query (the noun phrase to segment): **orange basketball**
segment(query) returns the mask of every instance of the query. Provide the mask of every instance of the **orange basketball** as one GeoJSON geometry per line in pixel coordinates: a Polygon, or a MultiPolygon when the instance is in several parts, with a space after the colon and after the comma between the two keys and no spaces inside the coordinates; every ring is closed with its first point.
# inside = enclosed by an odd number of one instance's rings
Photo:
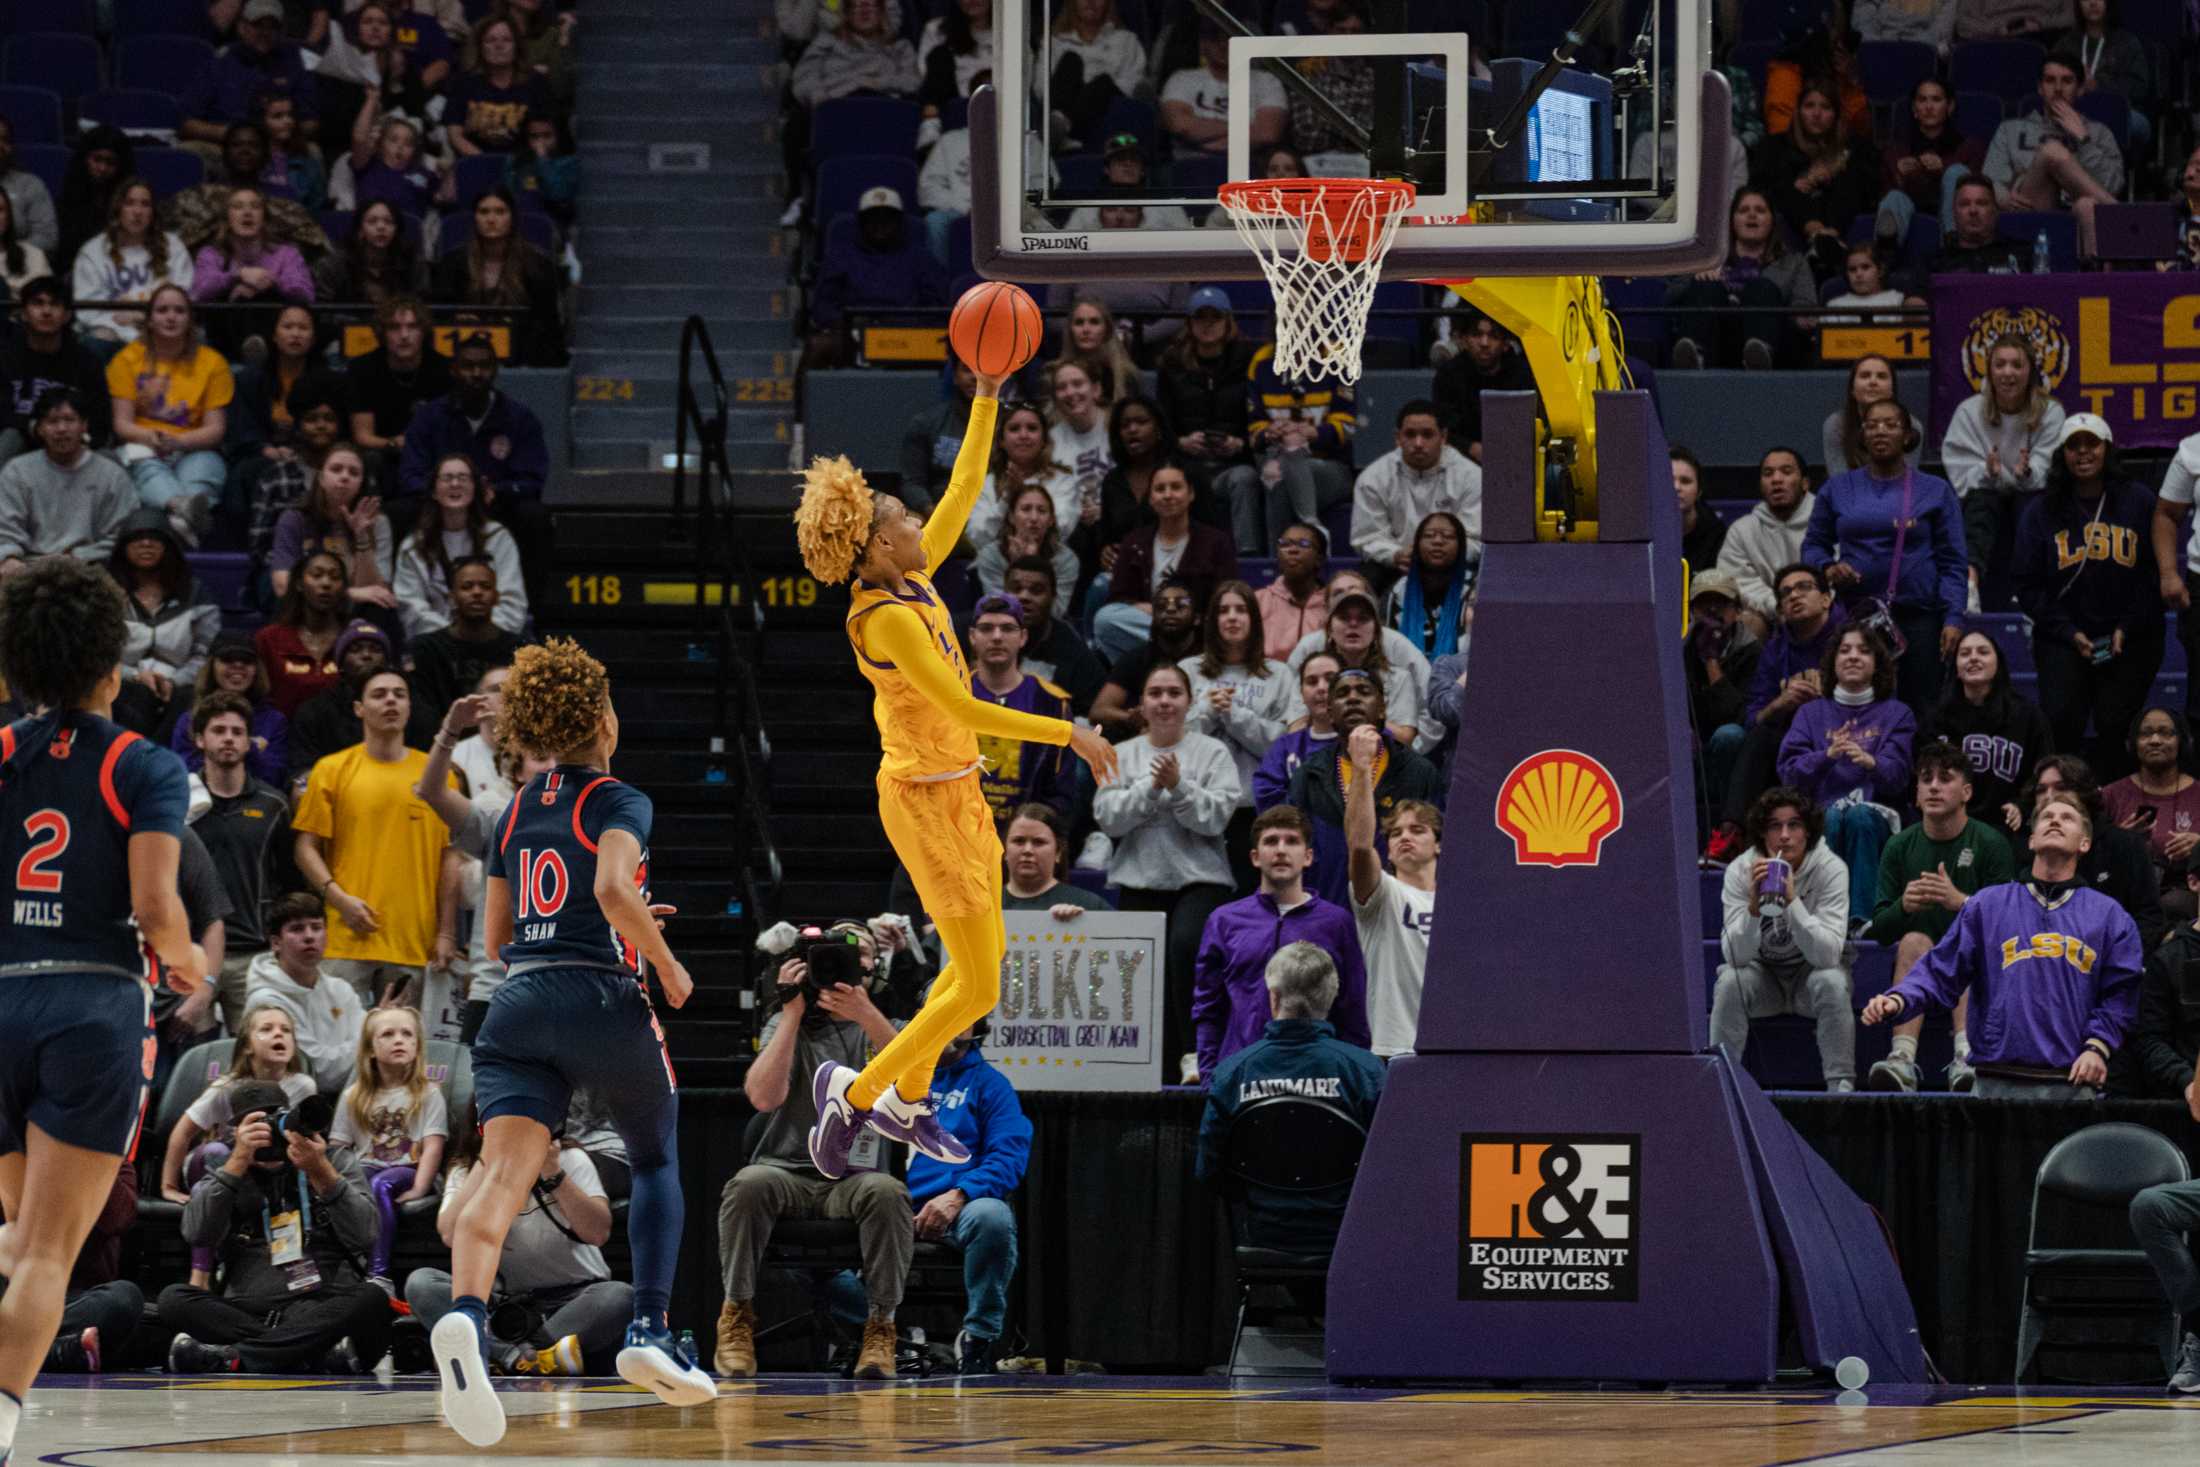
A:
{"type": "Polygon", "coordinates": [[[1028,363],[1040,345],[1042,326],[1040,309],[1029,293],[1013,283],[988,281],[969,288],[955,305],[949,321],[949,338],[956,356],[976,372],[987,377],[1004,377],[1028,363]]]}

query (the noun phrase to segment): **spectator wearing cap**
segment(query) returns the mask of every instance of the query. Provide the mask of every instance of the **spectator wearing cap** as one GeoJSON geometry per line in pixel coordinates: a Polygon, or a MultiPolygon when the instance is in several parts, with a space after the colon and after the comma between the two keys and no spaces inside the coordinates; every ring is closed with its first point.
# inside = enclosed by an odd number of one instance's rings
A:
{"type": "Polygon", "coordinates": [[[41,556],[68,555],[97,564],[109,558],[122,527],[138,509],[138,496],[128,474],[109,458],[93,452],[87,441],[89,415],[85,401],[73,388],[58,386],[44,390],[29,421],[40,451],[13,457],[0,470],[0,578],[21,570],[41,556]]]}
{"type": "MultiPolygon", "coordinates": [[[[543,425],[532,409],[496,389],[499,366],[494,347],[486,335],[476,332],[459,341],[451,368],[452,389],[448,395],[422,404],[405,431],[399,478],[405,496],[424,496],[432,491],[435,468],[451,455],[465,456],[488,491],[486,502],[489,515],[510,530],[520,549],[530,605],[547,605],[547,576],[552,556],[550,517],[542,502],[550,467],[543,425]]],[[[396,523],[409,523],[418,515],[415,505],[396,507],[396,523]]]]}
{"type": "MultiPolygon", "coordinates": [[[[1189,217],[1179,205],[1145,203],[1146,197],[1158,191],[1149,183],[1145,145],[1135,133],[1121,132],[1111,135],[1103,145],[1103,167],[1098,193],[1141,208],[1137,227],[1161,230],[1182,230],[1194,227],[1189,217]]],[[[1109,205],[1085,205],[1071,212],[1063,227],[1066,232],[1081,233],[1109,226],[1101,219],[1109,205]]]]}
{"type": "Polygon", "coordinates": [[[913,47],[897,30],[887,13],[886,0],[844,0],[838,26],[815,37],[802,52],[792,74],[790,86],[793,97],[803,108],[814,108],[823,102],[860,93],[913,98],[921,81],[913,47]]]}
{"type": "MultiPolygon", "coordinates": [[[[831,232],[810,303],[810,317],[814,332],[810,346],[811,366],[839,361],[843,344],[838,330],[850,311],[935,307],[947,304],[947,279],[917,230],[910,229],[899,192],[882,184],[860,195],[854,232],[831,232]]],[[[857,6],[876,0],[852,0],[857,6]]]]}
{"type": "Polygon", "coordinates": [[[1427,715],[1426,693],[1432,664],[1415,642],[1396,629],[1383,625],[1381,613],[1365,575],[1355,568],[1336,572],[1327,591],[1327,617],[1322,628],[1301,641],[1287,660],[1297,670],[1317,651],[1335,656],[1340,667],[1368,670],[1383,679],[1389,731],[1395,739],[1417,747],[1428,747],[1442,736],[1442,729],[1427,715]]]}
{"type": "MultiPolygon", "coordinates": [[[[248,707],[244,770],[253,778],[280,789],[288,787],[290,771],[288,760],[289,720],[271,701],[269,679],[261,664],[252,634],[238,629],[225,629],[215,635],[206,660],[195,679],[190,695],[193,708],[218,693],[242,698],[248,707]]],[[[168,743],[190,771],[197,772],[203,762],[191,719],[179,719],[168,743]]]]}
{"type": "MultiPolygon", "coordinates": [[[[977,700],[1047,717],[1066,719],[1072,716],[1069,694],[1058,685],[1024,670],[1020,658],[1027,641],[1022,602],[1012,595],[990,594],[979,598],[967,634],[972,652],[972,694],[977,700]]],[[[1047,804],[1067,816],[1073,787],[1062,749],[1028,742],[980,736],[981,784],[997,824],[1005,826],[1016,807],[1032,801],[1047,804]]]]}
{"type": "Polygon", "coordinates": [[[1684,642],[1692,718],[1701,749],[1703,765],[1702,794],[1707,801],[1716,801],[1729,783],[1746,734],[1746,709],[1762,645],[1743,620],[1740,590],[1732,575],[1713,569],[1693,578],[1690,585],[1691,626],[1684,642]]]}
{"type": "Polygon", "coordinates": [[[1465,527],[1468,539],[1460,551],[1465,559],[1478,561],[1482,474],[1479,466],[1451,446],[1437,404],[1423,398],[1404,403],[1396,414],[1395,447],[1361,472],[1353,488],[1352,545],[1364,558],[1385,569],[1403,572],[1412,559],[1415,534],[1429,515],[1441,511],[1454,515],[1465,527]]]}
{"type": "Polygon", "coordinates": [[[1507,332],[1486,314],[1470,313],[1460,350],[1435,372],[1433,398],[1443,418],[1449,441],[1478,465],[1482,457],[1482,394],[1487,391],[1537,391],[1532,371],[1507,332]]]}
{"type": "MultiPolygon", "coordinates": [[[[361,718],[356,706],[363,683],[377,671],[396,664],[388,634],[373,622],[355,619],[332,647],[331,658],[339,669],[338,681],[302,702],[292,719],[288,753],[291,782],[301,782],[320,759],[359,742],[361,735],[361,718]]],[[[424,750],[434,736],[436,716],[423,707],[408,707],[409,721],[400,731],[404,744],[424,750]]]]}
{"type": "MultiPolygon", "coordinates": [[[[1255,348],[1240,335],[1229,295],[1217,285],[1201,285],[1186,296],[1187,323],[1161,353],[1158,378],[1158,402],[1164,419],[1177,435],[1174,448],[1190,468],[1208,478],[1226,504],[1234,498],[1234,490],[1220,481],[1222,475],[1240,469],[1249,474],[1250,408],[1245,389],[1255,348]]],[[[1257,554],[1260,547],[1239,544],[1241,554],[1257,554]]]]}
{"type": "Polygon", "coordinates": [[[1221,1062],[1258,1039],[1269,1017],[1262,975],[1278,950],[1291,942],[1307,942],[1333,957],[1339,970],[1339,993],[1332,1013],[1340,1038],[1363,1047],[1369,1043],[1365,970],[1357,927],[1351,912],[1307,889],[1306,876],[1313,859],[1312,828],[1304,813],[1283,804],[1263,812],[1251,822],[1248,838],[1258,885],[1253,893],[1216,909],[1206,922],[1196,963],[1191,1011],[1200,1076],[1212,1076],[1221,1062]]]}
{"type": "Polygon", "coordinates": [[[257,120],[258,100],[264,92],[281,92],[291,97],[297,109],[299,131],[310,140],[318,128],[317,89],[298,45],[283,35],[285,14],[283,0],[247,0],[238,19],[235,40],[224,48],[181,101],[184,118],[179,136],[187,142],[221,143],[230,124],[257,120]]]}
{"type": "MultiPolygon", "coordinates": [[[[1200,65],[1179,70],[1168,77],[1160,92],[1160,116],[1179,153],[1223,154],[1228,148],[1230,98],[1227,35],[1212,20],[1200,22],[1199,45],[1200,65]]],[[[1263,69],[1252,72],[1248,134],[1251,147],[1257,152],[1283,141],[1290,119],[1288,102],[1281,84],[1263,69]]]]}
{"type": "Polygon", "coordinates": [[[2022,211],[2069,211],[2076,215],[2080,256],[2092,256],[2094,211],[2100,203],[2115,203],[2125,181],[2121,143],[2104,123],[2087,117],[2075,106],[2082,79],[2078,67],[2056,54],[2041,62],[2037,90],[2042,104],[2036,112],[2007,118],[1995,131],[1980,173],[1993,183],[2001,207],[2022,211]]]}
{"type": "Polygon", "coordinates": [[[2040,697],[2057,750],[2083,750],[2104,781],[2119,777],[2132,767],[2125,734],[2143,707],[2163,657],[2162,580],[2175,574],[2174,560],[2153,543],[2154,495],[2120,471],[2109,425],[2097,415],[2082,412],[2067,418],[2049,470],[2047,488],[2026,506],[2019,521],[2011,570],[2020,605],[2031,623],[2040,697]],[[2089,721],[2097,736],[2089,745],[2084,738],[2089,721]]]}
{"type": "Polygon", "coordinates": [[[1276,576],[1254,593],[1264,634],[1264,650],[1270,658],[1288,659],[1304,637],[1321,632],[1327,620],[1327,594],[1324,582],[1326,566],[1327,531],[1312,521],[1296,521],[1286,526],[1274,542],[1276,576]]]}
{"type": "Polygon", "coordinates": [[[1384,727],[1388,718],[1383,677],[1365,669],[1346,667],[1330,676],[1329,713],[1339,738],[1326,748],[1308,754],[1291,778],[1287,800],[1308,817],[1314,828],[1314,860],[1307,884],[1325,899],[1343,908],[1349,900],[1348,844],[1344,834],[1346,797],[1355,778],[1374,778],[1378,856],[1388,859],[1387,841],[1382,834],[1401,801],[1418,800],[1441,809],[1447,791],[1434,765],[1384,727]],[[1371,725],[1383,731],[1371,769],[1351,756],[1348,743],[1354,730],[1371,725]]]}

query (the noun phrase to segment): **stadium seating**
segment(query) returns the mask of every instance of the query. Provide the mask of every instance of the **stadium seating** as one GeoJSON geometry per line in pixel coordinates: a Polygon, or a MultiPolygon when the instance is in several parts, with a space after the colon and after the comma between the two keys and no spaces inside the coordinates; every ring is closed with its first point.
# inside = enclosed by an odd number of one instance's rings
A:
{"type": "Polygon", "coordinates": [[[176,97],[165,91],[110,89],[92,94],[80,100],[78,110],[80,121],[84,126],[109,125],[137,137],[173,138],[182,125],[182,111],[176,97]]]}
{"type": "Polygon", "coordinates": [[[113,86],[122,90],[167,92],[179,96],[188,92],[204,69],[211,66],[216,55],[212,45],[189,34],[128,34],[116,45],[113,86]]]}
{"type": "Polygon", "coordinates": [[[102,52],[91,35],[37,33],[16,35],[5,43],[4,52],[0,52],[0,84],[43,87],[56,94],[64,106],[73,106],[78,98],[96,91],[104,85],[102,52]]]}

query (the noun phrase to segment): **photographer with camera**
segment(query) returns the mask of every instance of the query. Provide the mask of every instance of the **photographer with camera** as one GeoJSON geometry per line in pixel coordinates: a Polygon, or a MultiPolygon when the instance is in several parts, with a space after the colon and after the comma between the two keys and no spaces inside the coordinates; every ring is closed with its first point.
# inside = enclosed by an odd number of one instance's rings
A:
{"type": "Polygon", "coordinates": [[[752,1107],[770,1116],[753,1156],[724,1187],[719,1212],[719,1236],[726,1298],[717,1324],[715,1365],[721,1376],[746,1377],[756,1372],[754,1307],[758,1271],[773,1228],[781,1218],[854,1220],[858,1225],[869,1311],[855,1373],[858,1379],[886,1379],[895,1375],[895,1316],[915,1250],[908,1191],[887,1172],[882,1137],[865,1128],[853,1144],[845,1177],[828,1181],[812,1163],[807,1140],[817,1112],[809,1077],[828,1061],[859,1069],[898,1032],[865,989],[864,925],[845,921],[825,933],[805,932],[806,944],[782,962],[775,981],[780,1008],[764,1026],[760,1051],[743,1084],[752,1107]]]}
{"type": "Polygon", "coordinates": [[[232,1103],[239,1120],[230,1158],[197,1185],[182,1215],[186,1243],[216,1247],[223,1271],[220,1294],[183,1283],[164,1290],[157,1305],[161,1323],[178,1332],[167,1356],[170,1374],[230,1372],[355,1374],[383,1355],[392,1314],[387,1296],[366,1281],[360,1259],[375,1241],[377,1213],[364,1191],[329,1161],[327,1138],[333,1108],[320,1096],[290,1107],[279,1085],[251,1079],[233,1086],[232,1103]]]}
{"type": "MultiPolygon", "coordinates": [[[[498,1268],[498,1293],[490,1299],[488,1353],[491,1363],[511,1373],[565,1376],[609,1374],[632,1312],[633,1287],[614,1279],[600,1249],[614,1229],[610,1202],[590,1157],[572,1141],[555,1133],[549,1140],[529,1201],[508,1230],[498,1268]]],[[[480,1141],[475,1115],[470,1107],[459,1128],[436,1226],[447,1244],[452,1240],[462,1205],[478,1169],[480,1141]]],[[[429,1330],[452,1308],[451,1274],[441,1269],[419,1268],[407,1276],[404,1299],[429,1330]]]]}

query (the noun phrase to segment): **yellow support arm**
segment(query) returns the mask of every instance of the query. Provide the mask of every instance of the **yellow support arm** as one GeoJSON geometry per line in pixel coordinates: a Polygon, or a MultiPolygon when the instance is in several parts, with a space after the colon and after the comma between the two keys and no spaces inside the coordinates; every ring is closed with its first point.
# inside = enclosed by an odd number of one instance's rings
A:
{"type": "Polygon", "coordinates": [[[1540,426],[1536,460],[1539,539],[1593,542],[1597,537],[1597,468],[1594,393],[1622,388],[1624,367],[1597,276],[1491,277],[1444,283],[1521,340],[1542,398],[1546,423],[1540,426]],[[1551,503],[1553,464],[1571,481],[1571,494],[1551,503]]]}

